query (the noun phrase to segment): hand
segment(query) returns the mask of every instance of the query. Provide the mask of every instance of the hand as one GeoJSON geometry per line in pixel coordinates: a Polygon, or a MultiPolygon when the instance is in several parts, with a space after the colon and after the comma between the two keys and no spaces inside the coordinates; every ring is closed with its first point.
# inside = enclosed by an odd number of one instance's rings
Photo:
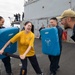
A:
{"type": "Polygon", "coordinates": [[[21,55],[20,56],[21,59],[25,59],[25,54],[21,55]]]}
{"type": "Polygon", "coordinates": [[[0,54],[3,55],[1,54],[5,51],[4,50],[0,50],[0,54]]]}

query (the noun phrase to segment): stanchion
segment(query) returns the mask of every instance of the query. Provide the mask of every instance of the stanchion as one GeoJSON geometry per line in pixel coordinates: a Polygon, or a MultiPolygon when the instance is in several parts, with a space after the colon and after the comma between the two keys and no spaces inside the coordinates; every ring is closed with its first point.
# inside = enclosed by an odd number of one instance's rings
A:
{"type": "Polygon", "coordinates": [[[11,54],[7,52],[4,52],[3,55],[13,57],[19,59],[20,59],[19,55],[11,54]]]}

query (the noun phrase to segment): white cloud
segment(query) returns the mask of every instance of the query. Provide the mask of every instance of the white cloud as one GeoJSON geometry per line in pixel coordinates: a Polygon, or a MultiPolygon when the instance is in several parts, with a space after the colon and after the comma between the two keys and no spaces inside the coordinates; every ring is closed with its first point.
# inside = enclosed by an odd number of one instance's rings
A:
{"type": "Polygon", "coordinates": [[[22,12],[24,11],[24,0],[0,0],[0,16],[3,16],[5,19],[7,19],[4,21],[9,22],[8,17],[13,17],[14,14],[19,13],[22,14],[22,12]],[[7,21],[6,20],[7,20],[7,21]]]}
{"type": "Polygon", "coordinates": [[[3,12],[4,14],[4,11],[11,13],[15,13],[19,12],[19,13],[23,12],[24,6],[23,7],[24,3],[24,0],[0,0],[0,12],[3,12]]]}

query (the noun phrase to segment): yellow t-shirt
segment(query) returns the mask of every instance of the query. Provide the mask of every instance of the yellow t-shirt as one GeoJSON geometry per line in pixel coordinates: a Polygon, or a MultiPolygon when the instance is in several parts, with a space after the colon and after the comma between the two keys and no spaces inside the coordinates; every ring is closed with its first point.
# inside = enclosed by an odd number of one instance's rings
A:
{"type": "Polygon", "coordinates": [[[22,31],[18,33],[14,36],[14,37],[10,39],[10,42],[13,43],[17,41],[18,41],[18,47],[19,53],[20,55],[24,54],[24,53],[27,49],[30,45],[31,46],[31,50],[28,52],[26,56],[29,57],[29,56],[33,56],[35,54],[34,47],[34,34],[31,32],[30,31],[27,35],[25,32],[26,31],[22,31]]]}

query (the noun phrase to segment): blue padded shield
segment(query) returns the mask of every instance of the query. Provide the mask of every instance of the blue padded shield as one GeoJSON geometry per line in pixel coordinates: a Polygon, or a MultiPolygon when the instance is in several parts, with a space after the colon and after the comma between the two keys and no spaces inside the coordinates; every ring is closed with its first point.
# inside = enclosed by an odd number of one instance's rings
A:
{"type": "MultiPolygon", "coordinates": [[[[0,49],[4,46],[6,42],[10,39],[16,34],[19,32],[19,28],[17,27],[8,27],[10,28],[6,28],[0,29],[0,49]]],[[[10,44],[5,50],[5,52],[7,52],[11,54],[16,52],[17,50],[17,42],[13,44],[10,44]]],[[[7,56],[1,55],[0,54],[0,59],[2,59],[6,57],[7,56]]]]}
{"type": "Polygon", "coordinates": [[[60,48],[59,43],[58,30],[56,27],[52,27],[50,28],[42,29],[40,33],[41,34],[42,46],[42,51],[44,54],[56,56],[60,54],[60,48]]]}

